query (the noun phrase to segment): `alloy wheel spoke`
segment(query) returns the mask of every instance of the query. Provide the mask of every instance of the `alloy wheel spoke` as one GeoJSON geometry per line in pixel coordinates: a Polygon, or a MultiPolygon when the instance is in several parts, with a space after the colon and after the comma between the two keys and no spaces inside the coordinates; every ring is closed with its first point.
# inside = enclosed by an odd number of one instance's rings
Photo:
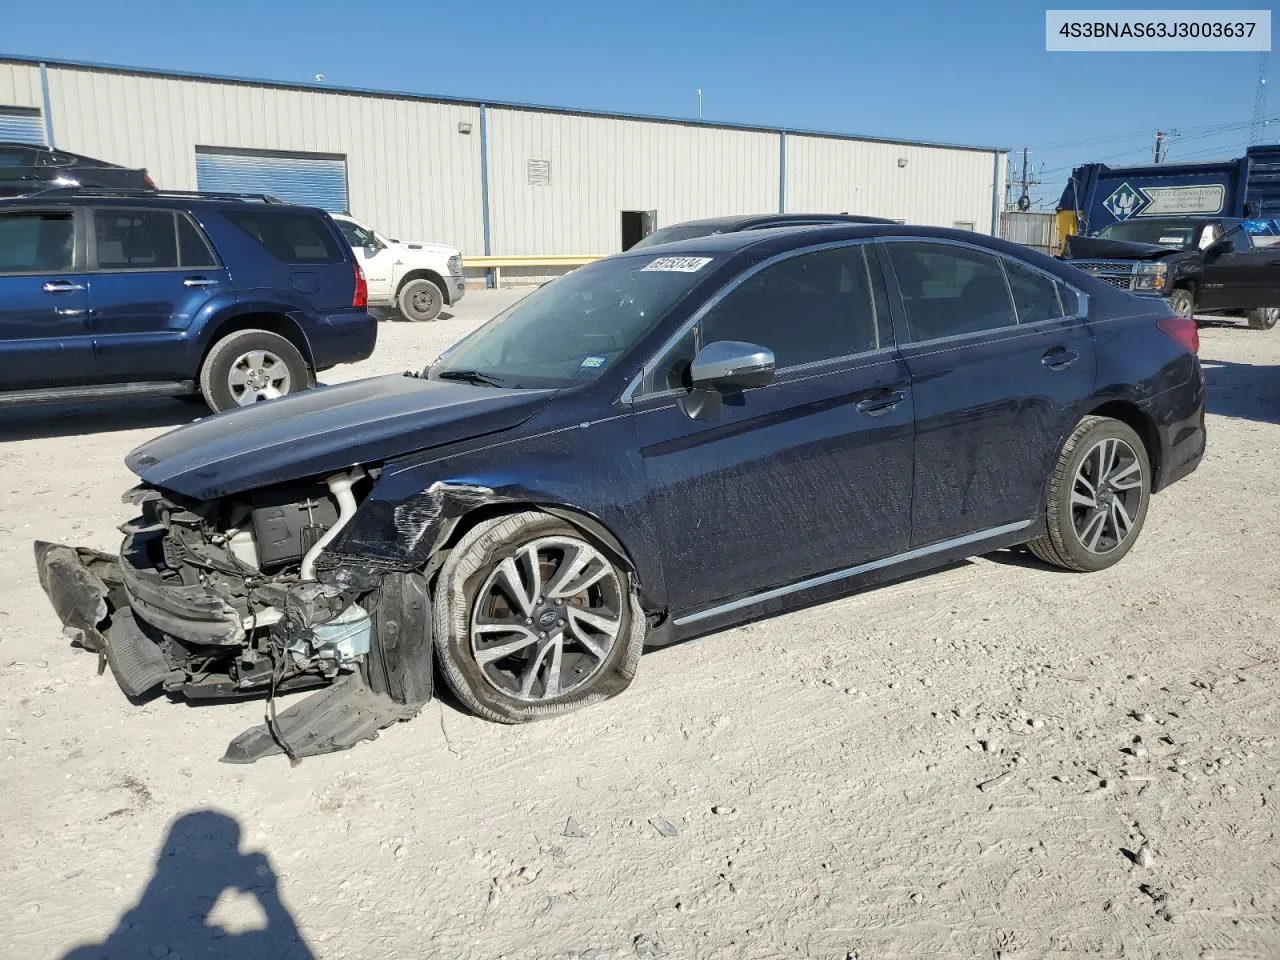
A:
{"type": "Polygon", "coordinates": [[[1087,549],[1095,552],[1098,544],[1107,525],[1108,511],[1104,510],[1097,510],[1089,518],[1084,527],[1080,532],[1080,537],[1087,549]]]}
{"type": "MultiPolygon", "coordinates": [[[[547,587],[547,597],[555,599],[562,599],[573,595],[586,588],[577,585],[576,581],[593,561],[599,558],[583,545],[573,547],[574,551],[571,556],[567,550],[559,568],[547,587]]],[[[606,567],[592,582],[601,577],[607,572],[606,567]]]]}
{"type": "Polygon", "coordinates": [[[265,351],[252,351],[244,356],[244,360],[248,368],[254,371],[258,371],[263,369],[266,356],[265,351]]]}
{"type": "Polygon", "coordinates": [[[231,370],[228,380],[230,384],[234,386],[242,386],[247,383],[249,376],[249,369],[238,365],[231,370]]]}
{"type": "Polygon", "coordinates": [[[562,642],[560,637],[557,635],[553,637],[541,640],[538,647],[530,659],[521,679],[521,696],[526,698],[530,696],[534,684],[549,651],[562,642]]]}
{"type": "Polygon", "coordinates": [[[1119,498],[1112,501],[1111,510],[1111,521],[1117,545],[1127,537],[1133,525],[1132,519],[1119,498]]]}
{"type": "Polygon", "coordinates": [[[1092,492],[1086,493],[1074,489],[1071,494],[1071,505],[1074,507],[1078,506],[1093,509],[1097,508],[1097,501],[1092,492]]]}
{"type": "Polygon", "coordinates": [[[484,666],[538,642],[539,637],[523,625],[515,624],[477,624],[472,627],[475,634],[514,633],[518,635],[515,639],[476,650],[475,657],[478,664],[484,666]]]}
{"type": "MultiPolygon", "coordinates": [[[[509,556],[500,563],[497,573],[497,583],[510,600],[514,601],[521,613],[526,617],[530,616],[536,602],[537,593],[528,591],[522,579],[515,558],[509,556]]],[[[535,561],[534,567],[536,571],[537,566],[535,561]]]]}
{"type": "Polygon", "coordinates": [[[558,633],[552,637],[552,647],[551,660],[547,673],[547,677],[543,692],[544,697],[553,697],[559,695],[564,639],[562,634],[558,633]]]}
{"type": "Polygon", "coordinates": [[[1116,468],[1107,478],[1107,482],[1116,490],[1127,490],[1139,487],[1142,481],[1140,465],[1136,458],[1130,463],[1116,468]]]}

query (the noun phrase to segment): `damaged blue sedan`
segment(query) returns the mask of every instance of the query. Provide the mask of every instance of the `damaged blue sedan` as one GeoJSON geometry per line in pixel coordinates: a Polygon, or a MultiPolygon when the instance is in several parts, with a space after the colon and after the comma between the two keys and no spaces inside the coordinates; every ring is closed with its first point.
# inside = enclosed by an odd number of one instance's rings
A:
{"type": "Polygon", "coordinates": [[[158,690],[193,701],[321,689],[231,742],[225,760],[245,763],[279,751],[295,757],[350,747],[429,701],[437,672],[466,706],[482,717],[511,724],[559,714],[618,695],[631,683],[643,646],[670,643],[1001,548],[1024,545],[1040,560],[1074,571],[1098,571],[1119,561],[1139,537],[1152,495],[1195,469],[1205,452],[1204,391],[1195,323],[1023,247],[971,233],[887,223],[778,228],[705,237],[623,253],[583,267],[532,293],[447,351],[425,371],[329,387],[199,420],[134,449],[126,463],[143,481],[124,496],[137,509],[118,557],[38,542],[37,572],[59,616],[82,646],[100,651],[127,695],[158,690]]]}

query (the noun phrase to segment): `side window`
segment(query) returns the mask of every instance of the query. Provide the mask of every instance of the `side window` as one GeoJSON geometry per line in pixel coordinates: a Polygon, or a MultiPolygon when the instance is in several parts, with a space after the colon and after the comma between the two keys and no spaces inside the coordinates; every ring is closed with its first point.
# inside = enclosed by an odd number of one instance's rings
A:
{"type": "Polygon", "coordinates": [[[74,222],[71,213],[32,213],[7,214],[0,217],[0,274],[51,273],[70,271],[73,267],[74,247],[74,222]]]}
{"type": "Polygon", "coordinates": [[[228,220],[255,240],[280,262],[291,264],[339,263],[345,259],[334,236],[317,216],[301,213],[254,208],[224,210],[228,220]]]}
{"type": "Polygon", "coordinates": [[[171,211],[149,210],[120,210],[109,208],[99,208],[94,210],[94,231],[98,270],[160,269],[177,269],[178,256],[174,217],[171,211]]]}
{"type": "Polygon", "coordinates": [[[218,262],[204,237],[186,214],[177,214],[180,263],[185,268],[213,268],[218,266],[218,262]]]}
{"type": "Polygon", "coordinates": [[[858,245],[796,255],[765,268],[738,285],[699,321],[699,345],[726,340],[744,341],[765,346],[774,352],[778,369],[855,354],[878,347],[879,334],[863,246],[858,245]]]}
{"type": "Polygon", "coordinates": [[[348,243],[353,248],[368,246],[373,244],[375,239],[371,231],[365,229],[347,220],[337,218],[336,222],[348,243]]]}
{"type": "Polygon", "coordinates": [[[1251,236],[1246,230],[1238,228],[1231,231],[1227,236],[1231,246],[1231,252],[1243,253],[1252,251],[1254,247],[1251,236]]]}
{"type": "Polygon", "coordinates": [[[912,340],[916,342],[1013,326],[1016,318],[1001,266],[995,255],[962,246],[925,242],[890,242],[885,244],[903,299],[912,340]]]}
{"type": "Polygon", "coordinates": [[[1060,298],[1059,283],[1051,277],[1026,267],[1016,261],[1005,259],[1004,264],[1014,298],[1018,323],[1030,323],[1059,318],[1067,315],[1060,298]]]}

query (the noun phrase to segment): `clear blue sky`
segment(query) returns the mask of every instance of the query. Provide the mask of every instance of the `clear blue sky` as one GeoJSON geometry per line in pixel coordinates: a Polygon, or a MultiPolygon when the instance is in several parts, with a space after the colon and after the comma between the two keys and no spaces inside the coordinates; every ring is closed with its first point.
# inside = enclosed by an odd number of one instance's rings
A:
{"type": "MultiPolygon", "coordinates": [[[[1047,170],[1040,198],[1056,197],[1071,165],[1099,158],[1118,163],[1148,161],[1155,129],[1182,131],[1170,141],[1169,161],[1238,156],[1247,142],[1258,60],[1257,53],[1047,53],[1044,49],[1044,4],[1016,2],[813,0],[733,0],[636,3],[484,0],[477,2],[310,0],[224,0],[196,5],[150,0],[60,0],[55,4],[9,2],[0,27],[0,52],[291,81],[309,81],[319,72],[332,84],[676,116],[697,116],[696,88],[703,88],[706,119],[1032,149],[1032,164],[1047,170]]],[[[1238,9],[1249,4],[1165,3],[1163,7],[1238,9]]],[[[1267,114],[1280,116],[1280,93],[1273,93],[1267,114]]]]}

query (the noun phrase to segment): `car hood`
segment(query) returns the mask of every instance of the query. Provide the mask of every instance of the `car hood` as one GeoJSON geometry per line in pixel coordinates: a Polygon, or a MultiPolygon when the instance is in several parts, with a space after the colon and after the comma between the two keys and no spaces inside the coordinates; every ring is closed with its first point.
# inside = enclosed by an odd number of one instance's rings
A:
{"type": "Polygon", "coordinates": [[[1176,249],[1159,245],[1081,236],[1072,236],[1067,238],[1064,250],[1064,258],[1068,260],[1079,259],[1100,259],[1157,260],[1181,252],[1176,249]]]}
{"type": "Polygon", "coordinates": [[[415,241],[402,241],[396,241],[396,246],[400,247],[407,251],[437,254],[448,256],[460,253],[457,248],[444,244],[415,241]]]}
{"type": "Polygon", "coordinates": [[[518,390],[391,375],[320,388],[195,421],[139,446],[126,457],[126,465],[147,483],[198,499],[208,499],[345,469],[357,464],[374,464],[415,451],[509,429],[523,423],[546,404],[555,390],[518,390]]]}

